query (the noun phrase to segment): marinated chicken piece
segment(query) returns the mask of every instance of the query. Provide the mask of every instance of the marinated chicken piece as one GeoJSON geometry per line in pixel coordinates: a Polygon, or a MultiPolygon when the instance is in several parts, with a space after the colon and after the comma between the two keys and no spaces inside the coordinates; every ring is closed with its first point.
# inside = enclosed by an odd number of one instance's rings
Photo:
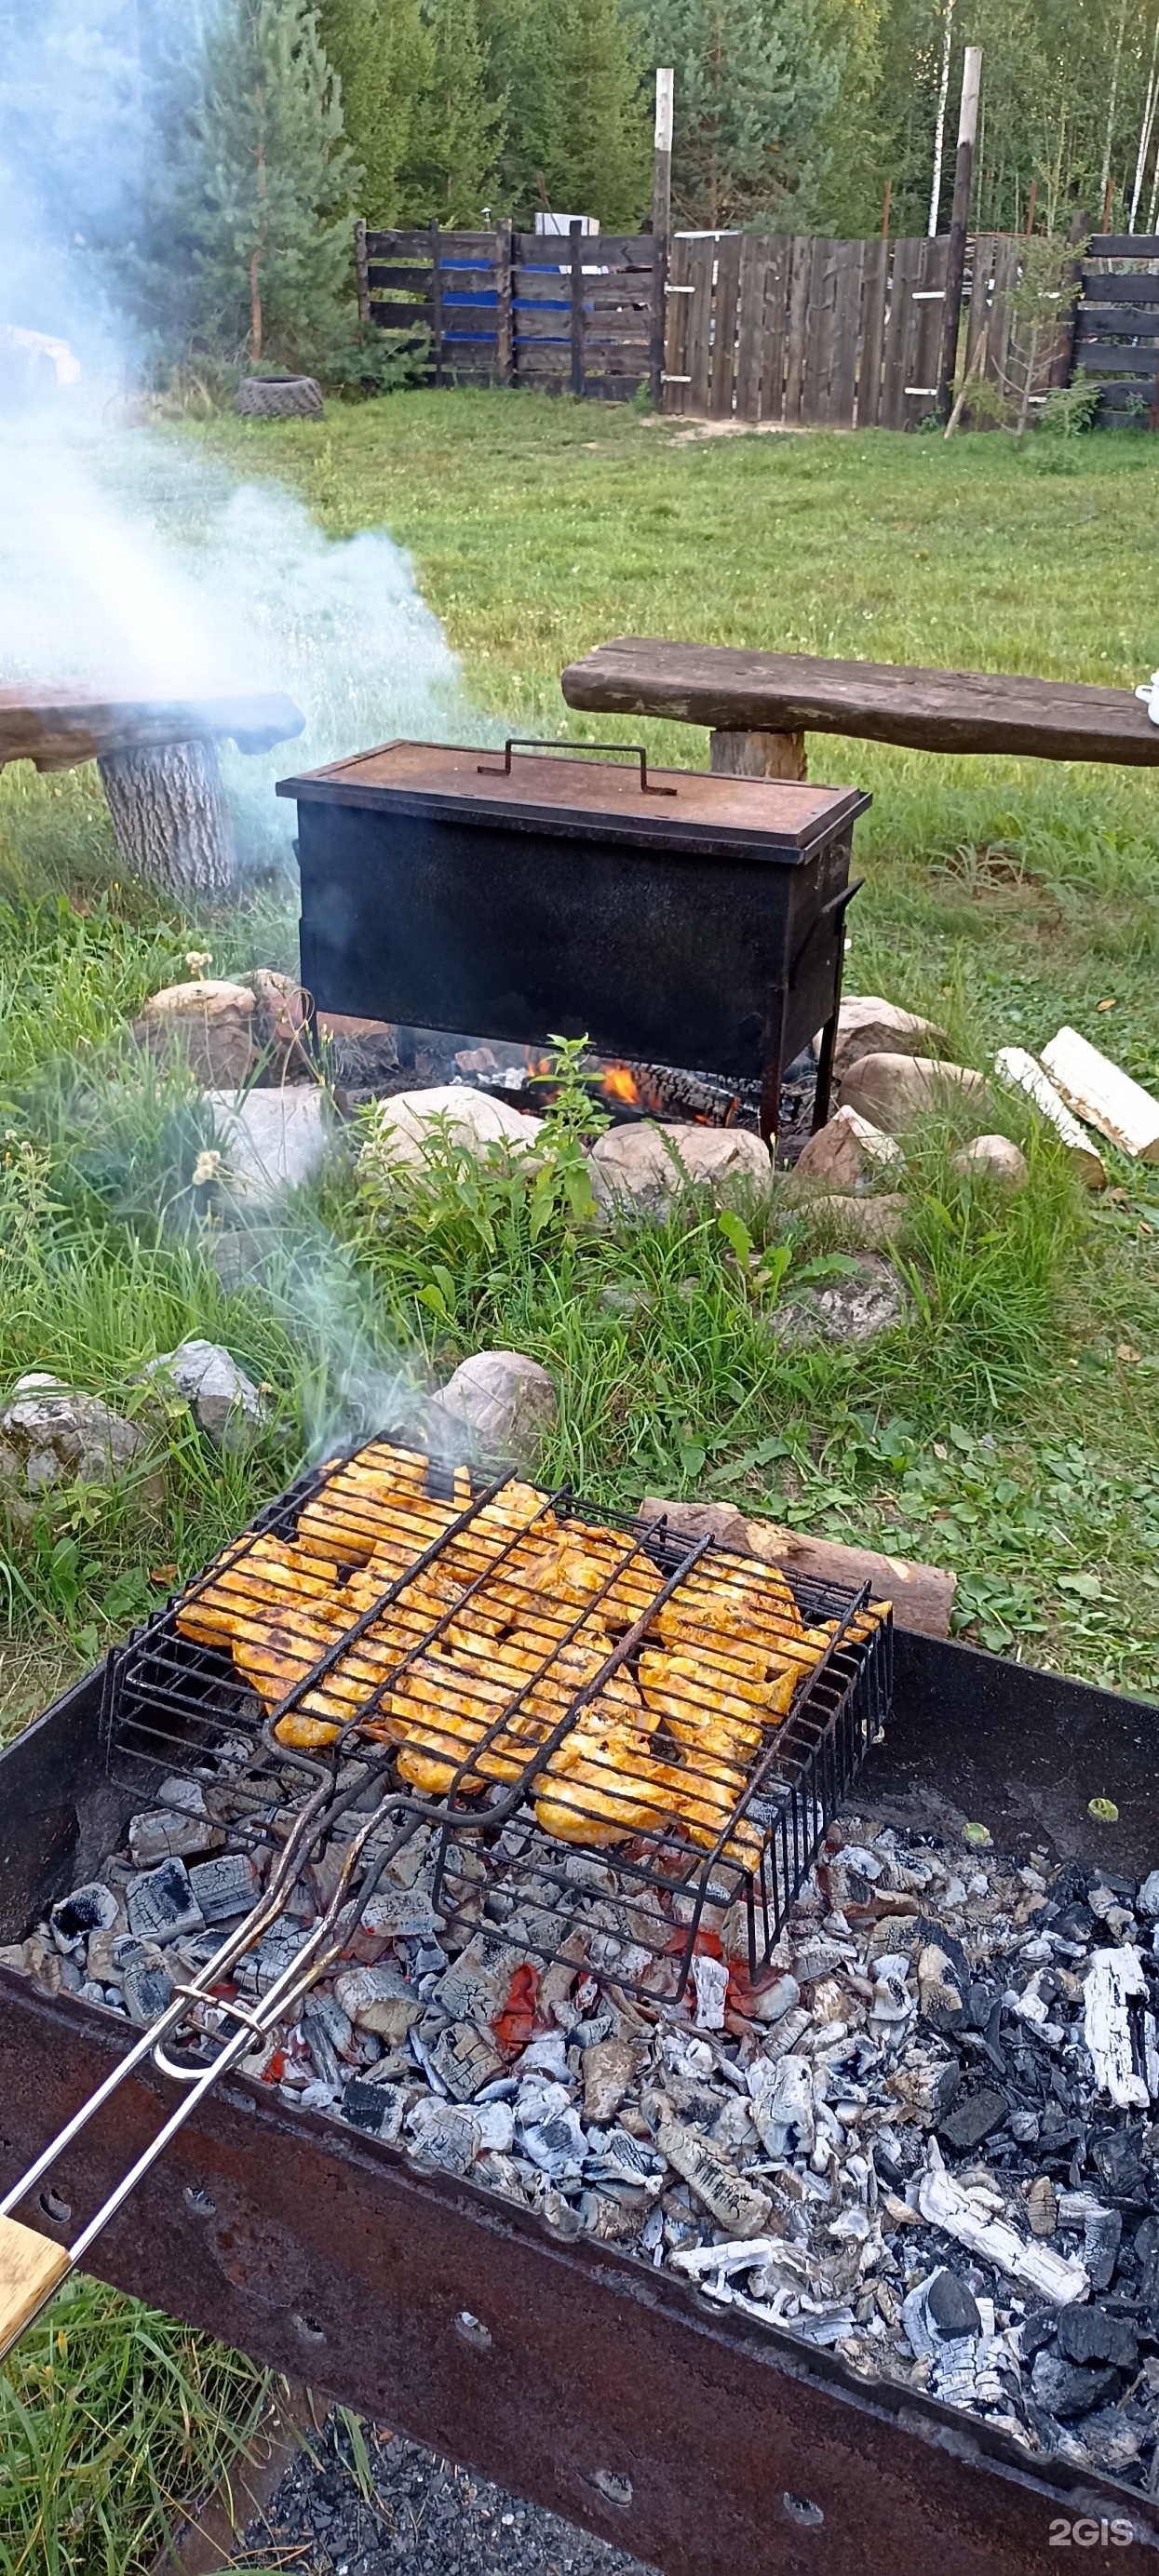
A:
{"type": "Polygon", "coordinates": [[[548,1760],[536,1788],[535,1817],[543,1830],[562,1840],[606,1847],[665,1825],[672,1816],[672,1768],[644,1754],[638,1733],[597,1703],[548,1760]]]}

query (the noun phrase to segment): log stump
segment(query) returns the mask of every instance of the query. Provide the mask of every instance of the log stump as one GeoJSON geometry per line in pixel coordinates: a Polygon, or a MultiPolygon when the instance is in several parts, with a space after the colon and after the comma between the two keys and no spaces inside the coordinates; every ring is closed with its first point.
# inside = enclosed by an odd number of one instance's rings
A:
{"type": "Polygon", "coordinates": [[[212,740],[194,739],[144,749],[119,751],[100,757],[98,764],[121,858],[131,874],[151,880],[179,897],[227,896],[233,889],[237,867],[232,821],[212,740]]]}

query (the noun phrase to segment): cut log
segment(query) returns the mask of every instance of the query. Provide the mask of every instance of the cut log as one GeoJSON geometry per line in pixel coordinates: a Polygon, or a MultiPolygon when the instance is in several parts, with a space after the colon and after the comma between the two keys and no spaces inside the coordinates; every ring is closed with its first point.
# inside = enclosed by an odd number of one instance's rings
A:
{"type": "Polygon", "coordinates": [[[807,780],[807,763],[804,733],[800,731],[742,730],[720,729],[712,732],[710,740],[710,767],[714,774],[761,778],[779,778],[801,781],[807,780]]]}
{"type": "Polygon", "coordinates": [[[1159,1102],[1071,1027],[1064,1025],[1042,1052],[1042,1063],[1068,1108],[1129,1155],[1149,1163],[1159,1163],[1159,1102]]]}
{"type": "Polygon", "coordinates": [[[131,874],[153,881],[175,895],[221,897],[231,892],[237,871],[232,822],[213,744],[204,740],[189,740],[146,749],[120,751],[101,758],[98,764],[121,857],[131,874]]]}
{"type": "Polygon", "coordinates": [[[1036,1059],[1024,1048],[1010,1047],[999,1050],[995,1058],[995,1070],[1000,1078],[1022,1089],[1057,1132],[1066,1148],[1073,1167],[1088,1188],[1100,1189],[1106,1185],[1106,1171],[1101,1158],[1036,1059]]]}
{"type": "Polygon", "coordinates": [[[721,1545],[818,1581],[858,1587],[868,1581],[874,1598],[891,1601],[898,1626],[940,1637],[948,1637],[957,1577],[949,1570],[891,1557],[879,1552],[819,1539],[765,1519],[746,1520],[736,1507],[647,1498],[640,1506],[639,1518],[647,1523],[664,1515],[673,1534],[693,1540],[710,1533],[721,1545]]]}

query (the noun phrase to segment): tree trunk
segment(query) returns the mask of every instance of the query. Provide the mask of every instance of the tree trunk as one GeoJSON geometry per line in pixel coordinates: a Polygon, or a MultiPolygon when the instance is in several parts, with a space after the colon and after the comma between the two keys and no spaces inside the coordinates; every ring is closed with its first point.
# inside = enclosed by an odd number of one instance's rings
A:
{"type": "Polygon", "coordinates": [[[231,893],[236,875],[236,856],[231,818],[212,742],[196,739],[155,748],[111,753],[98,762],[121,859],[133,874],[150,880],[179,896],[222,896],[231,893]]]}
{"type": "Polygon", "coordinates": [[[935,143],[930,210],[928,224],[928,238],[936,237],[941,187],[945,119],[948,97],[953,25],[954,0],[944,0],[944,23],[942,59],[935,132],[935,143]]]}
{"type": "Polygon", "coordinates": [[[260,362],[262,343],[262,315],[259,280],[260,276],[260,250],[255,247],[251,257],[249,275],[251,318],[250,341],[251,347],[250,361],[253,366],[260,362]]]}

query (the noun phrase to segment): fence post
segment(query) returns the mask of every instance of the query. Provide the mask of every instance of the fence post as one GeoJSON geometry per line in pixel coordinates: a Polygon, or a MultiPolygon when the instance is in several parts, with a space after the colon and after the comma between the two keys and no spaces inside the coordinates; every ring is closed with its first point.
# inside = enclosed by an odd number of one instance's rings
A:
{"type": "Polygon", "coordinates": [[[961,312],[982,55],[980,47],[968,46],[965,50],[951,226],[948,249],[938,381],[938,411],[943,421],[947,421],[951,412],[961,312]]]}
{"type": "Polygon", "coordinates": [[[496,286],[497,290],[496,367],[497,382],[503,385],[511,384],[513,371],[512,296],[512,223],[510,218],[499,218],[496,229],[496,286]]]}
{"type": "Polygon", "coordinates": [[[367,230],[365,219],[357,218],[354,229],[354,248],[358,310],[360,322],[364,324],[372,320],[369,281],[367,245],[367,230]]]}
{"type": "Polygon", "coordinates": [[[650,364],[650,387],[653,404],[659,410],[662,401],[666,338],[666,311],[671,219],[671,179],[674,73],[670,67],[656,71],[656,103],[654,144],[652,322],[650,364]]]}
{"type": "Polygon", "coordinates": [[[570,241],[571,325],[571,393],[581,399],[584,392],[584,286],[581,244],[582,238],[582,219],[572,218],[569,228],[570,241]]]}
{"type": "Polygon", "coordinates": [[[440,229],[437,219],[433,219],[430,226],[432,269],[432,285],[431,292],[435,366],[434,381],[436,387],[442,387],[443,331],[440,242],[440,229]]]}

